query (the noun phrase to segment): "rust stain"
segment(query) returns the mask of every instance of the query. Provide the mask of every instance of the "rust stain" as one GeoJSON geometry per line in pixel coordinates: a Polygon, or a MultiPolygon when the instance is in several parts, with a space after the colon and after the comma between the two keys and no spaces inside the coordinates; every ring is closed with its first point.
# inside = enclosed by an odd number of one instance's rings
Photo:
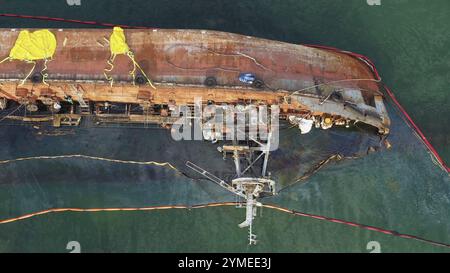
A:
{"type": "MultiPolygon", "coordinates": [[[[78,62],[103,61],[108,58],[109,54],[106,50],[102,51],[86,48],[70,48],[69,51],[70,61],[73,62],[78,62]]],[[[55,60],[56,62],[56,57],[55,60]]]]}

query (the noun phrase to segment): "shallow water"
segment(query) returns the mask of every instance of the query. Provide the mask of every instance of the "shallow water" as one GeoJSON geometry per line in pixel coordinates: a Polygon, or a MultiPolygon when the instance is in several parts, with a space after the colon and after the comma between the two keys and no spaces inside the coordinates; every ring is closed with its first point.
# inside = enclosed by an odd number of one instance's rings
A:
{"type": "MultiPolygon", "coordinates": [[[[0,4],[1,12],[42,15],[167,28],[202,28],[222,30],[297,43],[311,43],[333,46],[367,55],[374,61],[384,80],[446,160],[450,159],[448,125],[448,95],[445,88],[449,72],[447,18],[444,13],[450,6],[449,1],[383,1],[380,7],[369,7],[364,0],[338,1],[243,1],[238,3],[203,1],[170,1],[152,1],[152,6],[144,5],[148,1],[82,1],[81,7],[68,7],[63,0],[45,1],[46,6],[36,0],[26,4],[2,0],[0,4]]],[[[45,215],[14,223],[0,225],[0,251],[28,251],[65,252],[67,241],[78,240],[84,251],[104,252],[121,251],[232,251],[365,252],[367,241],[379,240],[383,252],[412,251],[449,251],[440,247],[317,220],[298,217],[266,209],[256,221],[255,231],[261,241],[254,247],[247,247],[247,230],[236,227],[244,218],[244,210],[226,208],[141,212],[65,213],[45,215]]],[[[331,163],[302,183],[298,183],[285,188],[275,197],[263,199],[264,203],[273,203],[294,209],[373,225],[449,243],[450,239],[450,178],[433,163],[425,148],[393,107],[388,108],[394,124],[389,139],[394,147],[361,158],[331,163]]],[[[17,162],[0,166],[0,219],[6,218],[53,207],[104,207],[147,206],[161,204],[194,204],[235,200],[234,196],[206,181],[190,179],[167,168],[118,164],[77,158],[72,159],[17,162]]],[[[211,144],[188,145],[174,144],[164,130],[104,128],[100,129],[80,128],[76,134],[54,137],[37,135],[35,129],[25,126],[5,126],[0,126],[0,160],[37,155],[82,154],[127,160],[171,161],[181,167],[188,158],[202,166],[215,167],[218,175],[227,176],[233,167],[223,160],[211,144]]],[[[300,160],[314,155],[312,147],[339,138],[357,142],[358,138],[339,130],[314,132],[304,137],[293,129],[285,132],[286,143],[296,148],[280,150],[272,156],[292,158],[290,162],[283,159],[269,163],[275,177],[283,185],[287,185],[305,169],[300,160]]],[[[0,18],[0,27],[80,27],[77,25],[0,18]]]]}

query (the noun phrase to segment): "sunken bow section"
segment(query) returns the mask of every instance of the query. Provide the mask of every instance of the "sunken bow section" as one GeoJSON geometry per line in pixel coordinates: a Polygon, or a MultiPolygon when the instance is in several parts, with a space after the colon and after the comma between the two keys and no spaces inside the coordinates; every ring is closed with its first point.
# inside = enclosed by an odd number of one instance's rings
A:
{"type": "Polygon", "coordinates": [[[171,112],[176,105],[194,105],[194,99],[199,96],[205,105],[210,103],[231,105],[252,104],[279,105],[281,118],[298,125],[302,133],[307,133],[313,126],[324,129],[334,126],[351,126],[357,121],[375,128],[382,134],[388,134],[390,122],[384,105],[382,92],[370,66],[360,60],[345,54],[298,45],[215,31],[185,30],[123,30],[117,27],[112,30],[94,29],[0,30],[0,109],[21,107],[28,115],[9,114],[8,118],[29,121],[53,121],[54,126],[78,124],[83,116],[94,116],[101,122],[121,122],[136,123],[153,121],[162,124],[171,124],[171,112]]]}

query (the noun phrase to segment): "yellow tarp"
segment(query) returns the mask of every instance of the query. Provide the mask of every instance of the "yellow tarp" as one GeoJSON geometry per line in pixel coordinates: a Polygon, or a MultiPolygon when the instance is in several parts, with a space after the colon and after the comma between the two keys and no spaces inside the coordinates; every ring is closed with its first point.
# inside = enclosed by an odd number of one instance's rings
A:
{"type": "Polygon", "coordinates": [[[110,37],[110,47],[111,53],[115,55],[124,54],[128,53],[130,50],[126,42],[126,40],[123,29],[119,27],[114,27],[113,32],[110,37]]]}
{"type": "Polygon", "coordinates": [[[14,46],[10,52],[9,58],[12,59],[27,61],[32,61],[52,58],[55,52],[56,48],[56,39],[53,33],[48,30],[44,29],[30,33],[27,29],[20,32],[14,46]]]}
{"type": "Polygon", "coordinates": [[[138,68],[149,84],[152,88],[156,89],[146,74],[140,66],[136,61],[133,53],[126,42],[126,38],[123,29],[119,27],[114,27],[111,35],[109,41],[110,46],[111,56],[107,63],[110,67],[104,69],[104,74],[106,78],[112,86],[114,81],[112,77],[108,73],[112,71],[114,67],[114,61],[116,56],[123,54],[129,57],[133,64],[133,68],[130,72],[130,76],[131,74],[133,79],[133,85],[136,77],[136,69],[138,68]]]}
{"type": "Polygon", "coordinates": [[[33,67],[30,71],[22,81],[20,85],[23,85],[28,78],[33,72],[35,68],[37,60],[45,60],[43,69],[41,72],[42,78],[42,82],[48,85],[45,80],[48,76],[48,74],[43,72],[47,69],[47,64],[49,60],[51,60],[56,50],[57,43],[55,37],[53,33],[46,29],[43,29],[32,32],[25,30],[20,31],[17,39],[13,47],[10,52],[9,56],[1,61],[0,60],[0,64],[8,60],[10,61],[17,60],[24,61],[28,63],[33,63],[33,67]]]}

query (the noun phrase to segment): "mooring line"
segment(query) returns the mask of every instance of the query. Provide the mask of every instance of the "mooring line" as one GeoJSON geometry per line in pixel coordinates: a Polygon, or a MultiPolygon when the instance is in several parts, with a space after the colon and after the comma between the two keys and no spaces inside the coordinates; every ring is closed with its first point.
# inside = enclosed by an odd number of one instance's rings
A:
{"type": "Polygon", "coordinates": [[[13,114],[17,111],[23,106],[25,105],[23,104],[20,105],[15,109],[6,115],[1,117],[0,122],[1,122],[13,114]]]}
{"type": "MultiPolygon", "coordinates": [[[[102,208],[57,208],[49,209],[27,214],[17,217],[0,220],[0,224],[5,224],[27,219],[41,215],[52,213],[75,212],[111,212],[134,211],[149,211],[158,210],[181,209],[195,209],[212,207],[235,206],[239,204],[238,202],[217,202],[215,203],[208,203],[193,205],[170,205],[158,206],[136,207],[124,207],[102,208]]],[[[400,233],[396,231],[358,223],[319,215],[302,212],[290,209],[273,204],[262,204],[263,207],[297,216],[305,217],[349,226],[398,237],[406,239],[410,239],[437,246],[442,247],[450,248],[450,244],[435,241],[413,235],[400,233]]]]}

